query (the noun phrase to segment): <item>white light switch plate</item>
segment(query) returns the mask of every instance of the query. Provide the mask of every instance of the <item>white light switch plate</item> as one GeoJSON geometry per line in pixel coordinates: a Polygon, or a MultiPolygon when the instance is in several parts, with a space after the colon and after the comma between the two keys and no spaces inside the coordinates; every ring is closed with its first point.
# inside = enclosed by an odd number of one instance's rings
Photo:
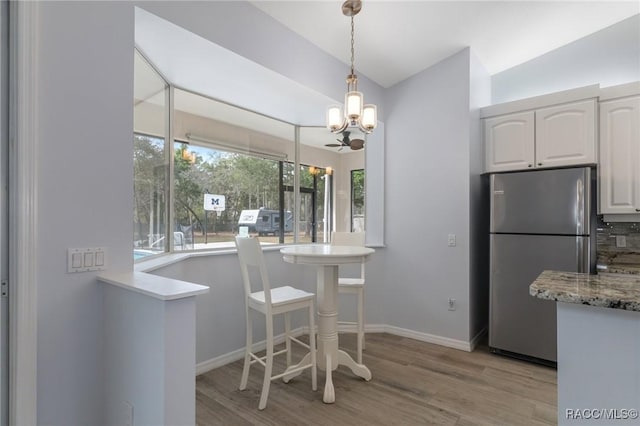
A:
{"type": "Polygon", "coordinates": [[[106,270],[107,264],[107,251],[106,247],[96,247],[92,248],[68,248],[67,265],[67,272],[70,273],[94,271],[101,271],[106,270]]]}

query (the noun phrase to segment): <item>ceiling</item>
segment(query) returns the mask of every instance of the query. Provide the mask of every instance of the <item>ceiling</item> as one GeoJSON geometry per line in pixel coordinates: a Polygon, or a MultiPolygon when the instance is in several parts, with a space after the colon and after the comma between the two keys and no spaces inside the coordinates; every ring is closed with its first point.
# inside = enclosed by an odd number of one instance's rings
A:
{"type": "MultiPolygon", "coordinates": [[[[640,12],[640,1],[623,1],[388,1],[364,0],[361,12],[355,18],[355,63],[357,71],[386,88],[427,68],[469,46],[492,75],[522,63],[616,23],[640,12]]],[[[300,1],[253,1],[252,4],[331,55],[348,64],[350,59],[350,20],[341,13],[341,1],[300,1]]]]}

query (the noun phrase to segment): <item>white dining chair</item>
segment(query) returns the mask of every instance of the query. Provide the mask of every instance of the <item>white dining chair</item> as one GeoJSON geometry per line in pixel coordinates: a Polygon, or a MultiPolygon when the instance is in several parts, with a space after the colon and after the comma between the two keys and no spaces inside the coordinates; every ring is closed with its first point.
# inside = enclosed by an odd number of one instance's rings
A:
{"type": "MultiPolygon", "coordinates": [[[[339,294],[355,294],[357,297],[357,321],[338,321],[338,324],[355,326],[357,335],[357,362],[362,365],[362,352],[365,346],[364,325],[364,295],[365,273],[365,265],[363,260],[360,266],[360,277],[352,278],[339,277],[339,285],[338,290],[339,294]]],[[[365,246],[365,232],[332,232],[331,237],[331,244],[338,246],[365,246]]]]}
{"type": "Polygon", "coordinates": [[[265,261],[260,243],[257,238],[236,236],[235,241],[238,253],[245,295],[246,329],[246,343],[244,363],[240,387],[240,391],[246,389],[250,367],[254,363],[260,363],[265,369],[262,390],[258,409],[263,410],[266,406],[271,381],[302,370],[310,368],[312,379],[312,390],[317,390],[317,378],[314,309],[314,294],[288,286],[271,288],[265,261]],[[289,369],[281,374],[272,375],[274,356],[286,353],[286,364],[288,369],[291,365],[291,342],[297,343],[310,350],[310,363],[289,369]],[[254,311],[262,313],[265,317],[266,327],[266,355],[260,358],[253,352],[252,315],[254,311]],[[302,309],[308,310],[309,320],[309,345],[304,343],[291,335],[291,326],[290,313],[302,309]],[[274,336],[273,323],[274,315],[284,314],[285,324],[285,349],[274,353],[274,336]],[[251,280],[252,274],[256,269],[260,279],[262,290],[252,292],[251,280]]]}

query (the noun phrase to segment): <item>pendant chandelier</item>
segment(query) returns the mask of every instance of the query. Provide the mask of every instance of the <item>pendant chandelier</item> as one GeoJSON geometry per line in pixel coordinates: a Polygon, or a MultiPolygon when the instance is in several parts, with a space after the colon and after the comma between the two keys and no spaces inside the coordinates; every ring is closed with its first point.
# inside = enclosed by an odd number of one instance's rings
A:
{"type": "Polygon", "coordinates": [[[332,105],[327,110],[327,128],[333,133],[340,133],[349,127],[357,127],[367,134],[371,133],[377,126],[377,107],[373,104],[364,105],[363,96],[362,92],[359,92],[357,85],[358,81],[354,67],[354,16],[360,12],[362,5],[361,0],[346,0],[342,6],[342,11],[344,15],[350,17],[351,21],[351,63],[350,74],[346,77],[347,91],[343,108],[341,105],[332,105]]]}

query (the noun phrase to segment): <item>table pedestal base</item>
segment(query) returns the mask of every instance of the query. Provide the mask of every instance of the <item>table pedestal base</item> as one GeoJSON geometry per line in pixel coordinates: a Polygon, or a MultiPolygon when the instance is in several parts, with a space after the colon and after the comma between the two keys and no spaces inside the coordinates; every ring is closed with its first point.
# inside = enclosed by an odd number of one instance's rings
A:
{"type": "MultiPolygon", "coordinates": [[[[347,367],[357,376],[362,378],[367,381],[370,381],[372,377],[370,370],[363,364],[357,364],[349,354],[342,350],[338,350],[337,354],[338,358],[336,363],[334,363],[331,354],[327,353],[324,359],[324,366],[317,366],[326,371],[325,387],[323,397],[323,402],[328,403],[335,403],[335,392],[332,380],[332,371],[336,369],[339,365],[343,365],[347,367]]],[[[310,354],[306,354],[298,364],[290,366],[287,371],[292,370],[304,365],[308,365],[310,361],[310,354]]],[[[283,376],[283,380],[286,384],[293,378],[301,374],[303,371],[297,371],[283,376]]]]}

